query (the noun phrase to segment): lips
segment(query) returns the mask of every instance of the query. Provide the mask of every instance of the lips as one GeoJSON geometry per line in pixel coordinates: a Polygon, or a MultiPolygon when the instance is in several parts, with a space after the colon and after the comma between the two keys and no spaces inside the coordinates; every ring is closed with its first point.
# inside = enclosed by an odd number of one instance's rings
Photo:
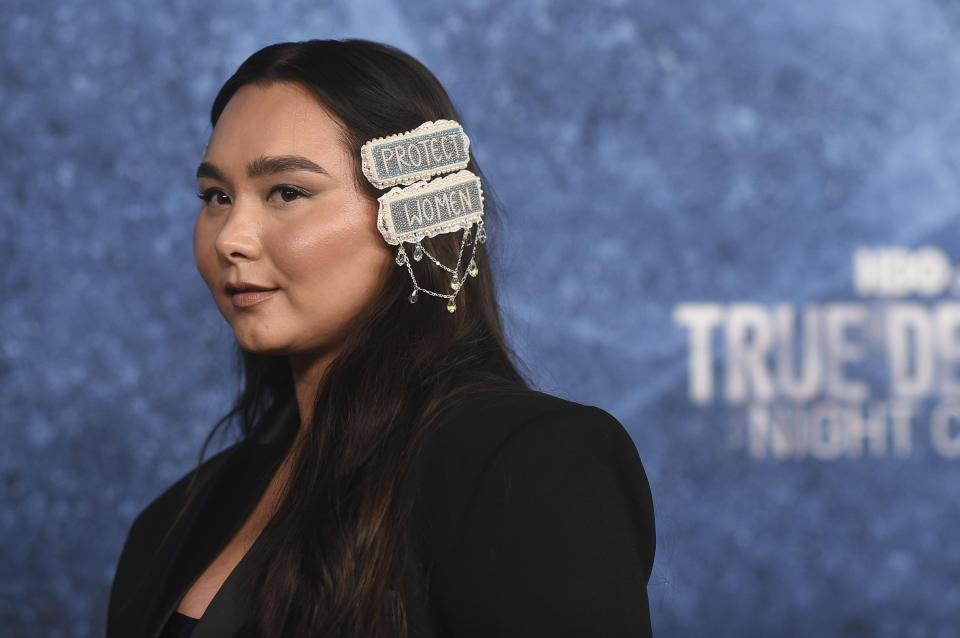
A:
{"type": "Polygon", "coordinates": [[[278,288],[271,288],[247,282],[228,282],[225,286],[226,292],[231,296],[231,300],[234,306],[240,308],[244,308],[256,305],[270,298],[277,292],[278,288]]]}
{"type": "Polygon", "coordinates": [[[261,291],[273,290],[277,289],[266,286],[263,286],[243,281],[237,282],[227,282],[225,285],[225,289],[228,294],[256,291],[261,291]]]}

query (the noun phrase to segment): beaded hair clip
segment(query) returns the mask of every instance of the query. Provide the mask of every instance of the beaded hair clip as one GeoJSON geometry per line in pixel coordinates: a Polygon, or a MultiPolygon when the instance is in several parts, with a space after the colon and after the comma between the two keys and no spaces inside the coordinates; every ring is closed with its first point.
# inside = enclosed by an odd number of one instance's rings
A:
{"type": "Polygon", "coordinates": [[[378,189],[394,187],[380,197],[377,225],[387,244],[398,246],[396,264],[407,268],[414,288],[408,297],[409,303],[417,303],[420,292],[447,300],[446,308],[452,314],[456,309],[456,297],[467,276],[476,277],[479,271],[475,261],[477,245],[487,241],[483,221],[483,196],[480,179],[466,168],[469,161],[469,140],[459,123],[451,120],[439,120],[425,123],[410,131],[368,141],[361,148],[361,162],[364,175],[378,189]],[[450,274],[451,293],[433,291],[420,287],[414,273],[404,243],[413,244],[412,260],[419,262],[426,256],[436,266],[450,274]],[[421,241],[425,238],[463,229],[457,263],[452,268],[443,264],[422,246],[421,241]],[[469,262],[461,276],[460,271],[467,246],[471,247],[469,262]],[[475,223],[477,227],[474,235],[470,234],[475,223]],[[443,177],[431,178],[445,173],[452,173],[443,177]]]}

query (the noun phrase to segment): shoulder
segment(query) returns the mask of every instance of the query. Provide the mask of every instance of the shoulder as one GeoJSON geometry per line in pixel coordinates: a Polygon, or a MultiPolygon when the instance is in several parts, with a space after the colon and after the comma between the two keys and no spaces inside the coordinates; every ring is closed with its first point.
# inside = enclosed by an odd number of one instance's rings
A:
{"type": "Polygon", "coordinates": [[[152,500],[135,518],[129,528],[117,565],[111,598],[115,600],[117,587],[134,581],[144,566],[160,549],[161,541],[173,525],[178,514],[185,503],[191,488],[198,489],[209,483],[229,458],[239,444],[233,444],[206,460],[197,467],[183,475],[152,500]]]}
{"type": "Polygon", "coordinates": [[[637,457],[637,451],[628,433],[614,417],[600,408],[584,405],[533,390],[520,389],[508,391],[494,391],[472,394],[458,400],[440,414],[421,446],[424,461],[457,459],[455,464],[466,463],[463,469],[470,470],[475,462],[482,463],[498,452],[522,451],[526,448],[542,449],[546,446],[578,450],[585,444],[592,449],[599,445],[637,457]]]}
{"type": "Polygon", "coordinates": [[[622,425],[606,411],[533,391],[470,396],[445,411],[437,420],[412,467],[416,493],[411,526],[419,563],[428,573],[444,615],[456,626],[477,628],[476,635],[521,635],[593,635],[590,628],[603,627],[602,635],[646,635],[650,631],[645,589],[655,553],[654,513],[650,489],[636,446],[622,425]],[[569,629],[582,626],[582,634],[569,629]]]}
{"type": "Polygon", "coordinates": [[[133,522],[132,530],[143,528],[154,529],[159,526],[166,529],[194,490],[202,489],[223,470],[231,458],[236,455],[253,455],[273,460],[288,445],[291,434],[295,432],[299,421],[295,398],[272,405],[257,423],[252,433],[220,450],[176,480],[144,508],[133,522]]]}
{"type": "Polygon", "coordinates": [[[201,489],[210,483],[232,455],[238,444],[234,444],[216,454],[182,476],[151,501],[132,521],[117,562],[109,597],[108,610],[108,628],[120,622],[121,613],[130,613],[130,607],[137,599],[139,587],[153,577],[159,567],[158,561],[162,562],[165,543],[192,489],[201,489]]]}
{"type": "Polygon", "coordinates": [[[168,524],[183,504],[191,488],[199,488],[208,482],[223,466],[239,444],[235,443],[217,453],[180,477],[157,496],[138,514],[130,528],[135,529],[141,527],[154,528],[158,525],[168,524]]]}
{"type": "Polygon", "coordinates": [[[519,499],[536,498],[543,502],[552,499],[572,508],[582,501],[625,499],[637,524],[649,531],[644,550],[652,564],[654,536],[653,504],[648,481],[636,445],[620,422],[606,411],[532,390],[523,390],[479,393],[459,399],[439,415],[413,460],[408,478],[418,503],[416,512],[428,519],[433,533],[460,535],[463,526],[477,523],[470,518],[509,510],[519,499]],[[575,485],[570,483],[572,476],[580,476],[575,485]]]}
{"type": "Polygon", "coordinates": [[[475,482],[494,465],[504,466],[512,463],[539,473],[547,469],[543,464],[585,461],[591,458],[613,463],[627,463],[642,471],[639,455],[631,438],[620,422],[604,410],[528,389],[492,391],[473,394],[459,399],[440,414],[422,442],[414,464],[420,473],[426,472],[430,477],[475,482]]]}

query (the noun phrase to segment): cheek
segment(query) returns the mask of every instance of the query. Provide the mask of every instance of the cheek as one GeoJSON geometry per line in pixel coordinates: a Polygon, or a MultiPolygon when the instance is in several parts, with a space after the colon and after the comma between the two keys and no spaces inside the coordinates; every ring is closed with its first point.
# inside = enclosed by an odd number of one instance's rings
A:
{"type": "Polygon", "coordinates": [[[318,224],[310,220],[306,220],[267,239],[270,244],[270,253],[278,269],[293,282],[306,283],[328,279],[336,274],[330,271],[336,264],[344,259],[349,252],[343,241],[344,236],[336,224],[318,224]]]}
{"type": "Polygon", "coordinates": [[[310,285],[311,290],[321,288],[326,292],[347,293],[348,298],[369,291],[381,279],[384,263],[389,260],[391,252],[376,228],[376,207],[351,207],[329,216],[318,215],[304,220],[292,230],[274,238],[274,250],[270,251],[275,257],[277,266],[290,278],[310,285]]]}

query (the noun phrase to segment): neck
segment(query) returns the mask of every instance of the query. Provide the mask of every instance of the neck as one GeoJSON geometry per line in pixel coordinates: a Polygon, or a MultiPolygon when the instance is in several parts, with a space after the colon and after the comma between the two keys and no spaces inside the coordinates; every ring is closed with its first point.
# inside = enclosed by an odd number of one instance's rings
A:
{"type": "Polygon", "coordinates": [[[301,355],[291,355],[287,358],[290,362],[300,416],[300,429],[297,436],[298,441],[305,433],[311,420],[316,393],[323,376],[336,354],[332,352],[325,352],[321,354],[301,355]]]}

